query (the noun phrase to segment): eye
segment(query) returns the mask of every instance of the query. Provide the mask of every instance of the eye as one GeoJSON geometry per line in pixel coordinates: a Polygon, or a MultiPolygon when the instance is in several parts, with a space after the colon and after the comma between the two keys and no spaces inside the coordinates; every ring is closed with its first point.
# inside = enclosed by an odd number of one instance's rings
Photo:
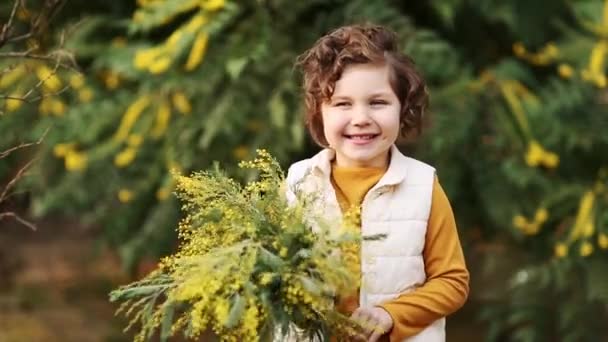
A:
{"type": "Polygon", "coordinates": [[[346,101],[339,101],[334,104],[335,107],[345,107],[350,105],[350,103],[346,101]]]}
{"type": "Polygon", "coordinates": [[[388,102],[384,100],[373,100],[369,103],[373,106],[380,106],[388,104],[388,102]]]}

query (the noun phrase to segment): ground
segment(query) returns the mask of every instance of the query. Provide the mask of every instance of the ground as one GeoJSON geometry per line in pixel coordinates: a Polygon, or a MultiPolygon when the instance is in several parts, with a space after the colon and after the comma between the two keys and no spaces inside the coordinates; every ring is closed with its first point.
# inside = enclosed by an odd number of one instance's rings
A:
{"type": "Polygon", "coordinates": [[[0,226],[0,341],[7,342],[51,341],[127,341],[131,338],[121,332],[124,322],[114,316],[115,305],[108,302],[108,292],[117,285],[129,281],[116,256],[105,248],[99,246],[91,228],[60,221],[39,223],[37,231],[3,221],[0,226]]]}

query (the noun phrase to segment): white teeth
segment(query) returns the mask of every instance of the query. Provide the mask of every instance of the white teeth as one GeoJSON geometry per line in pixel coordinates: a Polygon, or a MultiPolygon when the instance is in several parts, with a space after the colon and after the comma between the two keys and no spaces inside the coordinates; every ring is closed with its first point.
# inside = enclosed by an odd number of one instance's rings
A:
{"type": "Polygon", "coordinates": [[[373,135],[352,135],[347,137],[358,140],[369,140],[373,138],[375,136],[373,135]]]}

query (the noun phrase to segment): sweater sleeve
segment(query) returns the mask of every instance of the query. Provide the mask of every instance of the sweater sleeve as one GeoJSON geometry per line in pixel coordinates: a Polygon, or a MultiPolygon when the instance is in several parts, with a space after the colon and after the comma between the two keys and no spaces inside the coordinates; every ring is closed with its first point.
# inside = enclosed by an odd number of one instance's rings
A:
{"type": "Polygon", "coordinates": [[[452,209],[448,199],[436,177],[433,188],[431,209],[428,224],[423,255],[427,279],[424,285],[409,293],[404,294],[391,301],[386,302],[379,306],[386,310],[392,317],[394,324],[389,336],[391,342],[401,341],[405,338],[417,334],[433,322],[458,310],[466,301],[469,290],[469,274],[467,270],[461,245],[459,239],[452,209]]]}

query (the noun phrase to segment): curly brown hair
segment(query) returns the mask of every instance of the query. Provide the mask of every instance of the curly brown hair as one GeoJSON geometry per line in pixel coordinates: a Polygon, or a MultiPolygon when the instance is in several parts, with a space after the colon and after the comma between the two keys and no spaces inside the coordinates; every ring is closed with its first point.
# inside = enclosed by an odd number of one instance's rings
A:
{"type": "Polygon", "coordinates": [[[413,131],[420,133],[422,124],[422,116],[428,105],[428,97],[425,81],[415,68],[414,62],[409,57],[398,50],[396,34],[384,27],[375,25],[350,25],[338,28],[320,38],[311,48],[298,57],[296,65],[301,68],[304,79],[303,83],[306,112],[306,125],[314,141],[322,147],[329,147],[324,134],[321,112],[321,104],[325,101],[329,101],[335,88],[335,84],[341,77],[343,71],[349,64],[370,63],[386,64],[390,67],[390,84],[400,102],[401,107],[400,120],[400,132],[404,137],[413,131]]]}

